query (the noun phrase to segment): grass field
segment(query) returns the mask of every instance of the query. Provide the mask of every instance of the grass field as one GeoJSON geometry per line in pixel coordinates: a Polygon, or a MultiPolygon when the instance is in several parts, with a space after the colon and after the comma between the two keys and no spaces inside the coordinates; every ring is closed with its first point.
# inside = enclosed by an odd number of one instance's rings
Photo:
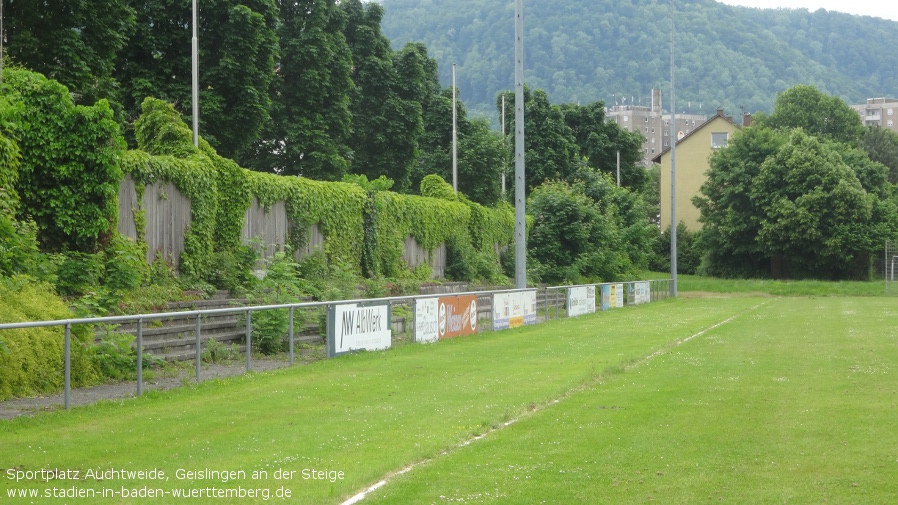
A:
{"type": "Polygon", "coordinates": [[[898,497],[898,310],[892,298],[826,296],[795,298],[741,296],[729,298],[684,298],[422,346],[410,345],[379,353],[364,353],[265,374],[256,374],[62,412],[0,422],[0,503],[340,503],[381,479],[408,468],[365,498],[366,503],[895,503],[898,497]],[[54,494],[81,494],[82,498],[45,498],[54,494]],[[185,489],[194,494],[190,499],[172,497],[185,489]],[[40,499],[9,496],[34,491],[40,499]],[[162,497],[132,497],[162,492],[162,497]],[[91,470],[103,480],[87,478],[91,470]]]}

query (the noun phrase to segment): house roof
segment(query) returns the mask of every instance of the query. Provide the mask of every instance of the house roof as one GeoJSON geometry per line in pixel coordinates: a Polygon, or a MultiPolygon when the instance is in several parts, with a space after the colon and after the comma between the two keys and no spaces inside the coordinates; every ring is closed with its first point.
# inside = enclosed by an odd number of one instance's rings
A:
{"type": "MultiPolygon", "coordinates": [[[[723,110],[724,109],[717,109],[716,115],[703,123],[697,128],[693,130],[682,138],[676,141],[676,145],[678,145],[685,141],[719,118],[730,123],[738,129],[742,127],[734,122],[731,116],[725,116],[723,110]]],[[[670,151],[670,147],[667,147],[656,156],[652,158],[652,163],[660,163],[662,156],[670,151]]]]}

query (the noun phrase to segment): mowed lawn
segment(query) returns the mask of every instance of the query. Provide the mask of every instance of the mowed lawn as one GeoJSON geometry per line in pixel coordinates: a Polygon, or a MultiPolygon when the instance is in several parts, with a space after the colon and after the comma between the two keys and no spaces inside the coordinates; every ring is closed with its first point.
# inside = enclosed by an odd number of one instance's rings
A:
{"type": "MultiPolygon", "coordinates": [[[[447,454],[415,469],[374,493],[366,503],[640,503],[815,504],[832,503],[877,504],[898,503],[898,308],[894,300],[879,298],[757,298],[763,305],[692,339],[635,364],[624,371],[458,451],[447,454]]],[[[687,314],[693,300],[676,303],[687,314]]]]}
{"type": "Polygon", "coordinates": [[[898,497],[898,306],[889,298],[741,298],[679,299],[426,345],[408,345],[385,352],[363,353],[275,372],[209,382],[164,393],[0,423],[0,503],[339,503],[388,475],[413,465],[367,497],[362,503],[838,503],[894,503],[898,497]],[[41,470],[67,471],[66,478],[42,482],[41,470]],[[93,493],[89,498],[46,498],[55,493],[93,493]],[[10,497],[10,492],[38,492],[39,499],[10,497]],[[192,492],[192,498],[175,498],[175,493],[192,492]],[[98,472],[102,480],[83,477],[98,472]]]}

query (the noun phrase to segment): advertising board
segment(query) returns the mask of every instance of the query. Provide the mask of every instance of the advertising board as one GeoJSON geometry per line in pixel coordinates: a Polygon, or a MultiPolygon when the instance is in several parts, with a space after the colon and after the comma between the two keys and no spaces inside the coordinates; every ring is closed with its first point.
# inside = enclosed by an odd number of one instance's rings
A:
{"type": "Polygon", "coordinates": [[[477,295],[459,295],[439,298],[439,310],[438,319],[439,339],[444,339],[476,333],[477,329],[477,295]]]}
{"type": "Polygon", "coordinates": [[[439,298],[416,299],[414,307],[414,341],[420,343],[426,343],[438,341],[439,336],[439,320],[438,316],[439,302],[439,298]]]}
{"type": "Polygon", "coordinates": [[[596,300],[595,285],[581,286],[571,287],[567,289],[567,312],[568,318],[595,312],[596,304],[596,300]]]}
{"type": "Polygon", "coordinates": [[[536,324],[536,290],[529,290],[509,293],[495,293],[493,296],[493,330],[498,330],[519,327],[525,325],[536,324]]]}
{"type": "Polygon", "coordinates": [[[604,285],[600,285],[601,297],[601,311],[608,311],[611,307],[611,286],[607,284],[602,284],[604,285]]]}
{"type": "Polygon", "coordinates": [[[391,332],[390,306],[386,303],[374,304],[349,303],[333,305],[328,308],[327,341],[329,358],[356,350],[381,350],[391,347],[391,332]]]}

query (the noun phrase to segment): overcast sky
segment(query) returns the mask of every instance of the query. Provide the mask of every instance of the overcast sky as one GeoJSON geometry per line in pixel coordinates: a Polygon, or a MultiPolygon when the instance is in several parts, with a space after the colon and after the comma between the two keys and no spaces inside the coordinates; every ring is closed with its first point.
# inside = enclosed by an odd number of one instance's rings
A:
{"type": "Polygon", "coordinates": [[[822,8],[828,11],[834,11],[852,14],[873,16],[898,21],[898,1],[892,0],[716,0],[722,3],[749,7],[768,8],[807,8],[812,12],[822,8]]]}

